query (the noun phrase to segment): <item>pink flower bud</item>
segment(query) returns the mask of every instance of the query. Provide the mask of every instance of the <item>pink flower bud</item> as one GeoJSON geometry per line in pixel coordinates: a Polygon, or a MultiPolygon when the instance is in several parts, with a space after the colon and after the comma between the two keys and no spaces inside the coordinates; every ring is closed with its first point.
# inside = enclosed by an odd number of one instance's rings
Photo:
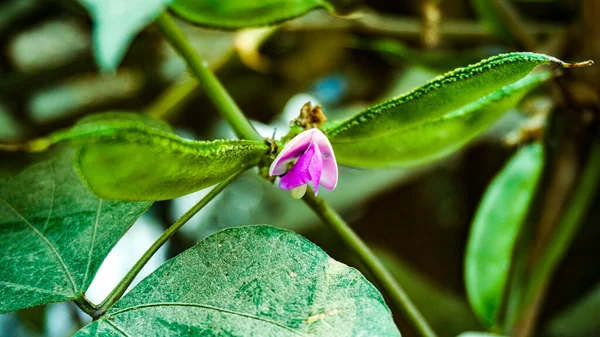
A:
{"type": "Polygon", "coordinates": [[[312,181],[314,192],[316,197],[320,185],[327,189],[332,190],[337,186],[338,174],[337,165],[331,144],[327,138],[319,129],[314,128],[302,132],[288,142],[271,165],[269,173],[272,176],[281,176],[279,183],[280,189],[301,191],[293,194],[299,198],[303,196],[307,184],[312,181]],[[294,163],[292,167],[288,170],[289,163],[294,163]]]}

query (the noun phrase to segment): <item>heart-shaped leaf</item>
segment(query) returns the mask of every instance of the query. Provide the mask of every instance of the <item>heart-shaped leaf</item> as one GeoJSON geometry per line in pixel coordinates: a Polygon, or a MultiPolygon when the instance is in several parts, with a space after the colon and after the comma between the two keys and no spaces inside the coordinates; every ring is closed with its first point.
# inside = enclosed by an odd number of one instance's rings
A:
{"type": "Polygon", "coordinates": [[[400,337],[399,333],[380,293],[359,272],[332,259],[321,249],[294,232],[266,226],[248,226],[228,229],[213,235],[166,263],[134,288],[111,308],[104,317],[82,329],[76,336],[110,336],[123,335],[138,336],[147,335],[150,330],[154,335],[241,336],[281,337],[286,336],[361,336],[400,337]]]}
{"type": "Polygon", "coordinates": [[[78,177],[73,164],[73,151],[65,151],[52,160],[33,165],[15,177],[0,184],[0,242],[3,252],[0,256],[0,313],[7,312],[51,302],[79,299],[91,282],[100,265],[110,250],[141,214],[151,205],[147,202],[124,202],[104,201],[91,194],[78,177]]]}
{"type": "Polygon", "coordinates": [[[101,69],[107,71],[115,71],[122,59],[129,45],[137,34],[147,25],[153,21],[164,9],[164,7],[172,0],[79,0],[88,11],[92,18],[94,23],[93,34],[96,60],[101,69]]]}
{"type": "MultiPolygon", "coordinates": [[[[564,67],[575,66],[549,56],[531,53],[511,53],[496,56],[469,67],[457,69],[442,76],[409,93],[365,110],[354,117],[326,131],[333,146],[337,160],[341,164],[360,167],[396,167],[418,165],[438,158],[459,148],[491,125],[504,111],[513,106],[531,89],[549,77],[548,73],[537,74],[519,81],[538,65],[547,64],[555,64],[564,67]]],[[[587,62],[576,66],[591,64],[587,62]]]]}
{"type": "Polygon", "coordinates": [[[256,163],[269,152],[269,147],[263,142],[244,140],[231,140],[197,141],[183,139],[172,133],[164,123],[146,118],[135,114],[109,113],[109,115],[85,119],[69,130],[56,133],[43,142],[52,143],[67,141],[78,146],[79,150],[76,160],[79,172],[92,191],[104,199],[143,201],[172,199],[212,185],[256,163]]]}
{"type": "Polygon", "coordinates": [[[221,0],[217,2],[209,0],[173,0],[170,7],[175,13],[183,18],[201,26],[221,28],[222,29],[235,29],[271,25],[298,17],[314,9],[324,7],[334,10],[334,4],[331,3],[341,1],[311,0],[221,0]]]}
{"type": "Polygon", "coordinates": [[[488,187],[480,203],[472,225],[467,247],[465,261],[465,278],[467,294],[472,307],[479,318],[490,327],[496,323],[504,295],[516,239],[527,216],[530,204],[535,193],[544,164],[544,153],[542,144],[536,143],[523,148],[512,158],[495,178],[488,187]]]}

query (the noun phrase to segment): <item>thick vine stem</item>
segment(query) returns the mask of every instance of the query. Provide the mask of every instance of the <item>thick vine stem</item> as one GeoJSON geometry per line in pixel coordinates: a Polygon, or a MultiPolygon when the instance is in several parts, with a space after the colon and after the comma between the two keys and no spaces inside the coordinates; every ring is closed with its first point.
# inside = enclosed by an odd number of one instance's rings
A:
{"type": "MultiPolygon", "coordinates": [[[[375,256],[368,247],[352,230],[335,211],[322,200],[308,194],[303,199],[355,252],[369,269],[388,295],[413,324],[417,332],[423,337],[438,337],[402,289],[383,265],[375,256]]],[[[168,13],[163,13],[157,21],[158,26],[173,46],[180,52],[219,111],[240,138],[259,140],[263,139],[255,130],[217,79],[206,66],[200,56],[195,53],[184,35],[177,26],[168,13]]]]}
{"type": "Polygon", "coordinates": [[[217,185],[203,198],[191,208],[165,231],[147,250],[117,285],[108,296],[91,314],[94,320],[103,316],[107,311],[111,307],[119,300],[141,270],[155,253],[188,221],[207,204],[222,191],[236,178],[245,170],[243,170],[238,173],[228,178],[217,185]]]}
{"type": "Polygon", "coordinates": [[[420,335],[424,337],[435,337],[437,336],[419,311],[414,305],[408,296],[390,273],[376,256],[352,229],[348,225],[335,210],[334,210],[321,198],[314,196],[313,191],[307,191],[303,199],[308,206],[346,243],[358,256],[383,288],[395,305],[408,319],[420,335]]]}
{"type": "Polygon", "coordinates": [[[262,138],[256,131],[252,125],[241,111],[232,98],[210,69],[207,62],[202,59],[195,51],[186,37],[169,14],[165,12],[156,20],[156,24],[161,31],[171,44],[186,61],[191,70],[205,90],[210,99],[214,103],[221,114],[231,126],[238,137],[241,138],[260,141],[262,138]]]}

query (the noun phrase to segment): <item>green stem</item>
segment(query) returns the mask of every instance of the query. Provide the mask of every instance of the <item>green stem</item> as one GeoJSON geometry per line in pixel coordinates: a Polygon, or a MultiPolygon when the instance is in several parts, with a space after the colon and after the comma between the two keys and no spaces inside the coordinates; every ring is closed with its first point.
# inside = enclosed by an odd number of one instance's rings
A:
{"type": "Polygon", "coordinates": [[[239,138],[254,140],[262,140],[262,138],[247,119],[223,86],[209,68],[208,63],[201,58],[195,51],[186,37],[168,13],[164,12],[156,21],[158,27],[171,44],[186,61],[193,73],[201,84],[209,97],[213,102],[239,138]]]}
{"type": "Polygon", "coordinates": [[[92,316],[95,320],[103,316],[107,311],[111,307],[120,299],[126,290],[141,270],[155,253],[189,220],[199,211],[215,197],[230,183],[241,174],[244,170],[221,182],[215,187],[203,198],[167,229],[147,250],[123,278],[119,283],[93,313],[92,316]]]}
{"type": "Polygon", "coordinates": [[[97,310],[97,307],[91,302],[86,298],[84,294],[81,294],[81,296],[73,301],[80,309],[86,313],[91,316],[93,316],[95,311],[97,310]]]}
{"type": "MultiPolygon", "coordinates": [[[[436,337],[436,335],[402,289],[387,270],[366,245],[347,225],[340,216],[321,199],[308,194],[303,199],[357,254],[373,274],[392,300],[414,325],[422,337],[436,337]]],[[[224,117],[240,138],[259,140],[263,139],[247,120],[236,104],[203,61],[195,52],[168,13],[164,13],[156,22],[161,30],[186,61],[213,102],[224,117]]]]}
{"type": "Polygon", "coordinates": [[[391,299],[396,306],[409,320],[420,335],[424,337],[436,337],[435,333],[415,306],[405,292],[390,273],[376,256],[360,238],[347,224],[336,211],[329,206],[323,199],[316,197],[308,190],[303,199],[321,218],[326,224],[330,226],[347,245],[356,253],[391,299]]]}
{"type": "Polygon", "coordinates": [[[522,317],[523,321],[532,321],[537,313],[537,307],[541,305],[541,296],[547,288],[549,284],[550,278],[576,235],[591,204],[600,184],[600,141],[596,141],[592,147],[587,163],[583,170],[581,177],[575,189],[569,205],[562,217],[551,240],[546,247],[545,251],[541,257],[532,273],[524,300],[525,310],[522,317]]]}

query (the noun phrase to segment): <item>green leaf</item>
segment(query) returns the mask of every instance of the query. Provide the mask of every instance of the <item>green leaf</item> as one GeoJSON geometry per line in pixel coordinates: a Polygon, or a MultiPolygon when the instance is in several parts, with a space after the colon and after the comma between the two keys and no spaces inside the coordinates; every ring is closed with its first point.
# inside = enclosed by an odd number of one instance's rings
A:
{"type": "Polygon", "coordinates": [[[321,249],[296,233],[267,226],[247,226],[228,229],[213,235],[166,263],[134,288],[111,308],[103,318],[83,328],[76,336],[142,336],[151,331],[156,335],[231,336],[332,336],[401,336],[381,295],[359,272],[332,259],[321,249]]]}
{"type": "Polygon", "coordinates": [[[170,7],[177,15],[198,25],[223,29],[235,29],[271,25],[298,17],[316,8],[330,6],[325,0],[246,0],[242,1],[236,0],[222,0],[218,1],[206,0],[173,0],[170,7]]]}
{"type": "Polygon", "coordinates": [[[184,195],[212,185],[242,170],[255,164],[268,153],[269,147],[263,142],[244,140],[231,140],[197,141],[183,139],[172,133],[164,123],[133,114],[111,113],[107,116],[102,116],[85,119],[70,130],[54,134],[47,142],[53,143],[65,141],[78,145],[77,166],[79,172],[91,190],[97,195],[105,199],[141,201],[166,200],[184,195]]]}
{"type": "Polygon", "coordinates": [[[522,148],[506,165],[494,179],[488,187],[481,201],[473,221],[466,251],[465,264],[465,278],[467,294],[472,307],[479,318],[489,326],[493,326],[497,321],[509,274],[514,247],[522,225],[525,221],[544,166],[544,154],[543,147],[539,142],[522,148]]]}
{"type": "Polygon", "coordinates": [[[80,298],[91,282],[101,263],[111,249],[134,222],[151,204],[146,202],[139,203],[104,201],[92,195],[81,182],[73,167],[73,151],[66,151],[51,160],[34,165],[14,177],[0,184],[0,241],[3,252],[0,258],[0,313],[13,311],[46,303],[80,298]]]}
{"type": "Polygon", "coordinates": [[[0,140],[4,141],[8,140],[12,140],[19,139],[25,133],[25,129],[23,125],[14,119],[14,118],[10,113],[8,109],[6,109],[4,105],[0,103],[0,140]]]}
{"type": "Polygon", "coordinates": [[[600,311],[600,283],[597,284],[573,305],[569,307],[552,319],[546,329],[546,335],[556,337],[592,337],[600,335],[600,323],[597,318],[600,311]]]}
{"type": "Polygon", "coordinates": [[[404,66],[408,61],[408,63],[436,71],[447,71],[464,65],[470,63],[475,63],[484,58],[487,58],[501,52],[500,48],[481,47],[466,49],[462,49],[457,51],[451,50],[439,50],[417,49],[410,46],[396,39],[387,38],[381,39],[366,38],[356,40],[356,48],[376,51],[394,61],[401,61],[404,66]]]}
{"type": "Polygon", "coordinates": [[[518,44],[525,43],[526,45],[521,47],[529,47],[535,45],[535,41],[526,31],[521,29],[522,21],[518,12],[510,2],[505,0],[470,0],[476,14],[488,31],[495,35],[499,39],[508,43],[518,44]]]}
{"type": "Polygon", "coordinates": [[[535,67],[542,64],[555,64],[565,67],[574,66],[546,55],[530,53],[512,53],[495,56],[469,67],[457,69],[433,80],[414,91],[367,109],[336,127],[326,130],[340,164],[361,167],[398,167],[419,165],[431,161],[455,151],[486,129],[508,109],[516,104],[529,90],[550,77],[549,73],[533,74],[519,82],[524,77],[535,67]]]}
{"type": "MultiPolygon", "coordinates": [[[[151,118],[146,115],[138,113],[117,111],[106,112],[88,115],[77,121],[76,125],[78,126],[91,124],[92,126],[95,123],[108,125],[113,122],[117,123],[128,122],[135,123],[169,133],[175,134],[173,129],[170,125],[163,121],[151,118]]],[[[86,128],[82,128],[83,132],[85,132],[86,128]]]]}
{"type": "Polygon", "coordinates": [[[503,336],[491,333],[485,332],[465,332],[461,334],[457,337],[503,337],[503,336]]]}
{"type": "Polygon", "coordinates": [[[88,11],[92,18],[94,23],[93,34],[95,49],[94,51],[98,65],[104,71],[112,71],[116,70],[126,51],[129,45],[140,31],[157,17],[171,0],[79,0],[88,11]]]}

